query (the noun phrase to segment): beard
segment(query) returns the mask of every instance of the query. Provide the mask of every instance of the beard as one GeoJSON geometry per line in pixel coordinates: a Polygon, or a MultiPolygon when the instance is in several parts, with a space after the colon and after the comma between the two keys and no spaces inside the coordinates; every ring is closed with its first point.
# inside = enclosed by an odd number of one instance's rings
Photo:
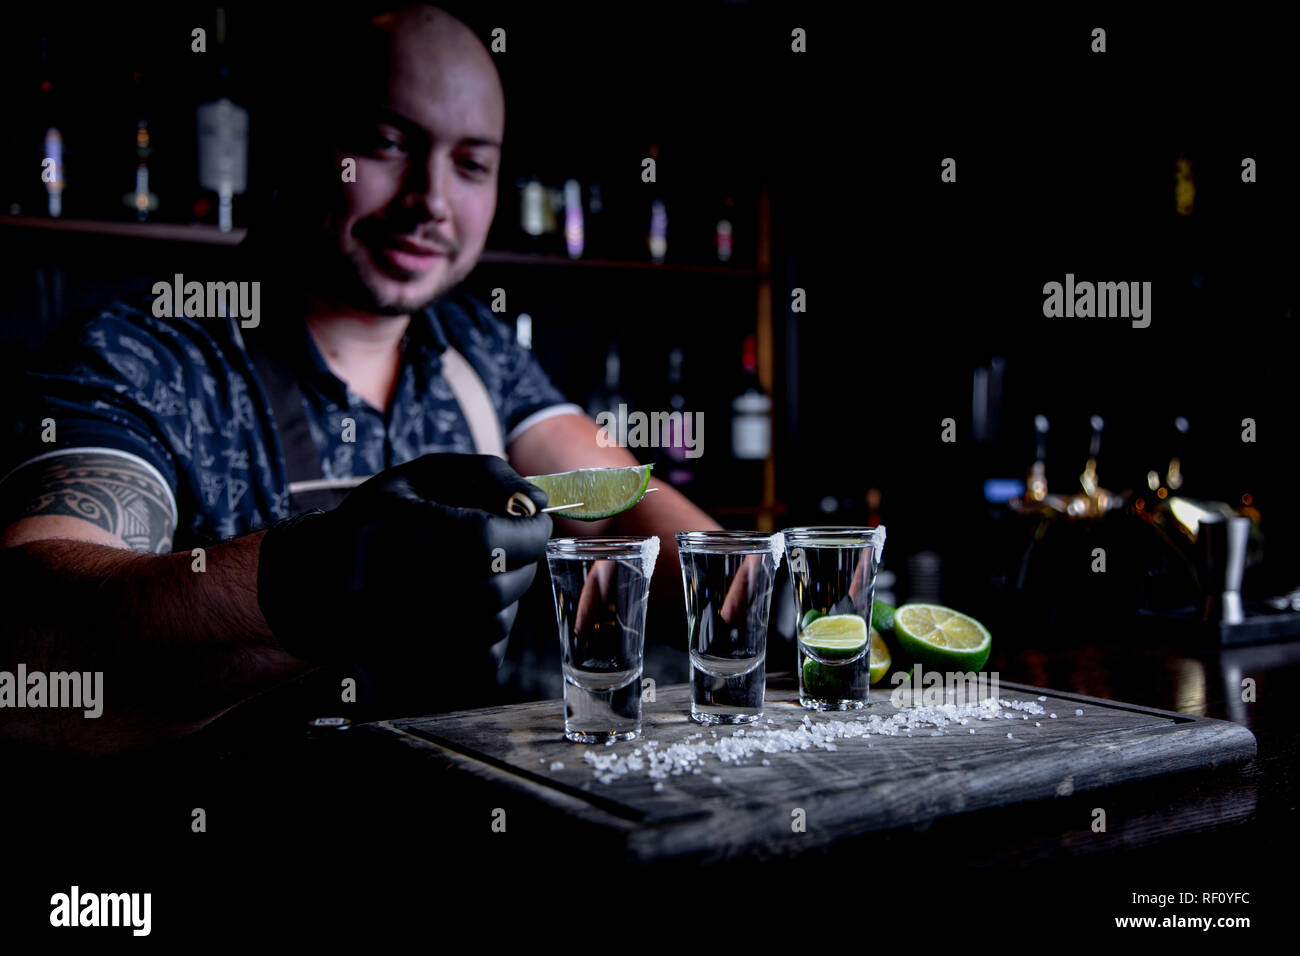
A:
{"type": "Polygon", "coordinates": [[[330,301],[377,315],[398,316],[420,312],[443,296],[462,280],[461,270],[453,268],[451,258],[447,259],[447,268],[434,286],[427,286],[424,277],[414,275],[405,282],[378,267],[367,244],[355,238],[347,251],[339,250],[336,239],[327,235],[322,239],[329,244],[328,253],[322,257],[324,267],[317,274],[330,301]]]}

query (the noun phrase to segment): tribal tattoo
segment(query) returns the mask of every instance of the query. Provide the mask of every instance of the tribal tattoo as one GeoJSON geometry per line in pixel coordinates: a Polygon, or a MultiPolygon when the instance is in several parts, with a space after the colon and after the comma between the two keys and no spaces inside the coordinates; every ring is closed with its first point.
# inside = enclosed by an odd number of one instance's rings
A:
{"type": "Polygon", "coordinates": [[[149,553],[168,553],[171,549],[174,527],[168,490],[158,479],[156,472],[136,461],[119,456],[93,452],[75,452],[31,462],[6,481],[4,490],[5,512],[12,520],[41,515],[78,517],[120,537],[131,550],[149,553]]]}

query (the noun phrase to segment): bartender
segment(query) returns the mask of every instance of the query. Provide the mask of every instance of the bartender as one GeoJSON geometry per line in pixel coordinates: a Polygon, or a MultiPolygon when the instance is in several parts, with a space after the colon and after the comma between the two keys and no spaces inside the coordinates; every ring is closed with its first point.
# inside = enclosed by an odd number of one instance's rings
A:
{"type": "MultiPolygon", "coordinates": [[[[0,486],[3,574],[14,595],[0,638],[2,660],[39,671],[103,671],[107,704],[99,720],[39,709],[8,711],[0,727],[5,736],[83,752],[111,752],[184,736],[255,696],[292,687],[294,718],[340,711],[351,675],[361,714],[469,705],[499,665],[518,601],[531,584],[553,527],[544,493],[519,475],[637,464],[627,449],[599,445],[597,424],[561,396],[537,363],[484,304],[456,290],[482,253],[495,208],[505,121],[504,93],[491,55],[466,25],[439,8],[418,4],[338,30],[349,42],[318,47],[302,115],[314,125],[294,177],[281,188],[273,221],[250,233],[237,281],[261,283],[257,323],[227,308],[221,315],[159,315],[149,300],[117,303],[52,342],[49,361],[26,382],[29,401],[0,486]],[[507,518],[504,505],[515,491],[529,497],[539,513],[507,518]]],[[[659,492],[616,519],[562,529],[570,533],[656,534],[665,548],[656,584],[673,586],[676,530],[718,527],[676,490],[652,481],[659,492]]]]}

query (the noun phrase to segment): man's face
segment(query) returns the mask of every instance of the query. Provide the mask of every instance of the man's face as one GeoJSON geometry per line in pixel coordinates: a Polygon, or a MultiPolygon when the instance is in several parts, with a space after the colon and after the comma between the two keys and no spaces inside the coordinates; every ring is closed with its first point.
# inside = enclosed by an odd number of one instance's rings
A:
{"type": "Polygon", "coordinates": [[[489,54],[466,27],[439,11],[417,9],[377,20],[385,34],[387,82],[358,94],[356,114],[346,117],[335,168],[341,172],[344,158],[356,159],[356,182],[334,180],[339,190],[325,224],[331,253],[338,252],[339,273],[321,276],[334,284],[330,298],[365,312],[398,316],[417,311],[456,285],[471,271],[483,249],[495,209],[497,177],[504,126],[504,97],[489,54]]]}

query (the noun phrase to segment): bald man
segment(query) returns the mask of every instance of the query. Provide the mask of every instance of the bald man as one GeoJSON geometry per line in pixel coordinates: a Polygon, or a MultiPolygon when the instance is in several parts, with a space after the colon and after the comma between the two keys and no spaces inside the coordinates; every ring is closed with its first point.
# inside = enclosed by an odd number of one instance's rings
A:
{"type": "MultiPolygon", "coordinates": [[[[31,403],[0,486],[1,574],[23,601],[10,607],[0,642],[0,669],[104,674],[103,716],[52,707],[4,711],[4,736],[88,752],[112,752],[189,734],[254,695],[294,688],[290,717],[367,714],[344,705],[350,677],[357,696],[389,714],[398,706],[428,711],[476,704],[502,658],[519,598],[531,584],[552,526],[549,516],[505,517],[504,503],[517,490],[543,508],[547,497],[518,476],[637,463],[628,450],[599,446],[597,425],[555,389],[533,357],[483,304],[455,290],[481,255],[495,209],[506,105],[492,56],[466,25],[438,8],[418,4],[372,18],[308,74],[301,153],[288,163],[273,222],[249,233],[244,279],[260,283],[259,319],[250,323],[232,309],[197,315],[158,314],[157,301],[116,304],[66,335],[25,388],[31,403]],[[57,441],[42,441],[39,421],[57,422],[57,441]]],[[[563,529],[571,533],[659,534],[664,549],[655,578],[677,582],[674,532],[718,526],[676,491],[653,482],[661,490],[616,520],[563,529]]]]}

